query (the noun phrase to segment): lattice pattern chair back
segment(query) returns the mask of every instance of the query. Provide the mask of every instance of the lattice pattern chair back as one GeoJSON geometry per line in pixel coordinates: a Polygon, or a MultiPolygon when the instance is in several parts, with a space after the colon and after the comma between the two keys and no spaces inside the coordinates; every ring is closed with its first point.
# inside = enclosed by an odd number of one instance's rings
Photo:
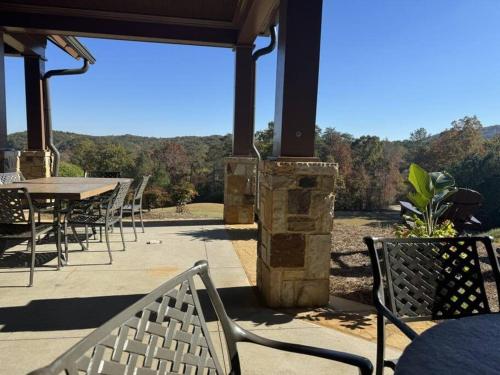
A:
{"type": "Polygon", "coordinates": [[[131,184],[131,181],[124,181],[119,183],[115,189],[112,200],[111,199],[111,204],[109,212],[110,215],[116,215],[116,212],[122,208],[128,192],[131,184]]]}
{"type": "Polygon", "coordinates": [[[5,173],[0,173],[0,183],[3,184],[7,184],[17,182],[24,181],[25,179],[22,173],[20,172],[9,172],[5,173]]]}
{"type": "Polygon", "coordinates": [[[151,176],[149,175],[145,176],[143,176],[139,185],[135,191],[134,196],[134,201],[138,200],[143,197],[142,196],[149,180],[151,176]]]}
{"type": "Polygon", "coordinates": [[[70,375],[91,374],[205,374],[209,375],[224,374],[218,361],[201,308],[193,277],[201,272],[207,272],[205,263],[187,271],[164,284],[99,328],[46,368],[35,373],[40,374],[60,374],[65,373],[70,375]]]}
{"type": "Polygon", "coordinates": [[[404,321],[454,318],[491,312],[489,303],[484,284],[477,247],[478,243],[483,243],[488,253],[490,262],[497,284],[497,290],[500,295],[500,273],[497,259],[494,254],[491,242],[488,238],[480,238],[465,237],[461,238],[431,239],[381,239],[376,241],[380,246],[371,256],[376,258],[376,262],[384,264],[380,268],[385,285],[385,295],[389,300],[386,306],[399,318],[404,321]]]}
{"type": "Polygon", "coordinates": [[[31,206],[32,208],[31,200],[25,188],[15,189],[0,188],[0,224],[27,223],[28,221],[25,215],[24,209],[26,206],[27,201],[31,213],[32,211],[31,206]]]}

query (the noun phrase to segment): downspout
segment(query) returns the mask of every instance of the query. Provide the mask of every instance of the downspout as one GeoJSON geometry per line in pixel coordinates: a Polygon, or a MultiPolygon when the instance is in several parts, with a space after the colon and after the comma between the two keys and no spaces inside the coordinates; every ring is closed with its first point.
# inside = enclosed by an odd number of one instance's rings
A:
{"type": "Polygon", "coordinates": [[[251,121],[252,125],[252,150],[255,155],[257,160],[256,173],[256,188],[255,207],[255,211],[258,217],[260,214],[260,210],[259,201],[260,197],[259,186],[259,166],[262,159],[261,155],[257,148],[255,144],[255,112],[256,104],[255,106],[256,96],[256,73],[257,61],[260,57],[270,53],[274,50],[276,43],[276,34],[275,25],[272,25],[269,30],[270,36],[270,42],[268,46],[262,48],[257,50],[252,54],[253,64],[253,92],[252,117],[251,121]]]}
{"type": "Polygon", "coordinates": [[[44,99],[45,130],[46,134],[48,147],[54,156],[54,159],[51,176],[58,176],[60,160],[60,153],[54,144],[53,137],[52,124],[51,111],[50,92],[49,79],[54,76],[73,75],[83,74],[88,70],[89,64],[89,60],[85,59],[81,68],[73,69],[57,69],[46,72],[42,78],[42,84],[44,99]]]}

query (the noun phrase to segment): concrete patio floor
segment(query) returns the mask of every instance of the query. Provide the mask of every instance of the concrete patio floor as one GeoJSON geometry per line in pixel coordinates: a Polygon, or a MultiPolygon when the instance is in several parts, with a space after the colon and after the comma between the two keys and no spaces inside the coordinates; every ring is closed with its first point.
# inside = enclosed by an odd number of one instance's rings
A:
{"type": "MultiPolygon", "coordinates": [[[[146,234],[140,233],[138,242],[133,242],[132,228],[125,228],[127,250],[123,252],[118,231],[111,235],[114,264],[109,266],[105,243],[91,242],[90,251],[81,252],[78,244],[71,243],[69,265],[56,272],[54,259],[36,270],[34,287],[27,289],[28,268],[0,268],[0,374],[23,374],[47,364],[97,327],[126,307],[170,278],[191,266],[199,259],[208,259],[213,280],[221,295],[230,316],[243,327],[268,338],[351,352],[369,357],[374,363],[375,343],[332,329],[306,322],[261,306],[254,289],[250,284],[221,221],[204,220],[147,222],[146,234]],[[160,240],[161,244],[146,244],[151,240],[160,240]]],[[[243,374],[357,374],[356,369],[326,360],[286,353],[249,344],[239,344],[243,374]]],[[[208,316],[207,321],[222,364],[228,366],[218,322],[208,316]]],[[[40,252],[54,252],[54,244],[44,244],[38,248],[40,252]]],[[[398,356],[398,352],[389,348],[388,355],[398,356]]],[[[8,251],[22,251],[23,245],[8,251]]]]}

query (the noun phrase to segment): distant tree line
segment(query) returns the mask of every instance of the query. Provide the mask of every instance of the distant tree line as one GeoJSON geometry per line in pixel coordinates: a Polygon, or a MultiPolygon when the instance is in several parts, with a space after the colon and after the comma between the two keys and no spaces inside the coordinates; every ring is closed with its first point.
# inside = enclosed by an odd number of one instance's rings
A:
{"type": "MultiPolygon", "coordinates": [[[[386,208],[406,195],[407,187],[404,182],[410,163],[416,163],[431,171],[448,171],[455,177],[458,186],[477,190],[484,195],[484,204],[479,215],[486,227],[500,226],[500,135],[487,139],[483,136],[483,128],[476,116],[453,121],[448,129],[437,135],[430,135],[424,128],[416,129],[406,141],[388,141],[375,136],[355,137],[351,134],[339,132],[333,128],[316,129],[316,156],[323,161],[339,163],[339,173],[336,191],[336,208],[343,210],[374,210],[386,208]]],[[[61,175],[74,176],[103,171],[118,171],[124,176],[136,178],[148,174],[152,175],[151,183],[145,197],[147,206],[158,207],[190,200],[209,202],[223,202],[224,158],[231,154],[232,135],[198,137],[192,136],[167,139],[127,135],[119,136],[99,137],[63,132],[55,132],[55,142],[62,154],[61,175]]],[[[270,122],[268,128],[256,133],[256,145],[264,158],[271,156],[274,124],[270,122]]],[[[9,135],[9,146],[19,149],[25,148],[26,132],[9,135]]]]}

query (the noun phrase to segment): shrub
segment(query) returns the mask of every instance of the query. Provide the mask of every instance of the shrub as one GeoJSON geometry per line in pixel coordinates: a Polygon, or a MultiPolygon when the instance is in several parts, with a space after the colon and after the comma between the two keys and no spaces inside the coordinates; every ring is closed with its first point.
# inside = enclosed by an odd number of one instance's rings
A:
{"type": "Polygon", "coordinates": [[[166,207],[170,201],[169,194],[163,190],[156,188],[152,188],[154,189],[149,189],[144,192],[143,199],[143,206],[149,210],[156,208],[166,207]]]}
{"type": "Polygon", "coordinates": [[[59,175],[62,177],[83,177],[84,173],[83,169],[79,166],[68,162],[62,161],[61,162],[59,168],[59,175]]]}
{"type": "Polygon", "coordinates": [[[183,181],[176,185],[171,186],[170,190],[171,198],[173,202],[176,206],[176,213],[184,213],[186,204],[190,203],[197,195],[197,192],[193,184],[187,181],[183,181]]]}
{"type": "Polygon", "coordinates": [[[421,219],[415,215],[414,215],[411,220],[407,220],[407,223],[411,221],[411,225],[405,224],[394,225],[395,233],[396,237],[401,238],[426,238],[431,237],[438,238],[455,237],[457,233],[452,222],[449,219],[437,224],[434,228],[434,230],[430,235],[428,232],[427,224],[421,219]]]}
{"type": "MultiPolygon", "coordinates": [[[[421,233],[420,237],[439,237],[438,233],[444,232],[449,234],[455,231],[452,224],[445,221],[440,221],[441,217],[451,205],[446,199],[457,191],[454,178],[446,172],[428,172],[416,164],[411,164],[409,171],[408,182],[414,190],[408,193],[408,198],[416,208],[414,211],[416,214],[412,216],[404,216],[406,227],[415,234],[421,233]]],[[[398,231],[396,234],[402,232],[398,231]]]]}

